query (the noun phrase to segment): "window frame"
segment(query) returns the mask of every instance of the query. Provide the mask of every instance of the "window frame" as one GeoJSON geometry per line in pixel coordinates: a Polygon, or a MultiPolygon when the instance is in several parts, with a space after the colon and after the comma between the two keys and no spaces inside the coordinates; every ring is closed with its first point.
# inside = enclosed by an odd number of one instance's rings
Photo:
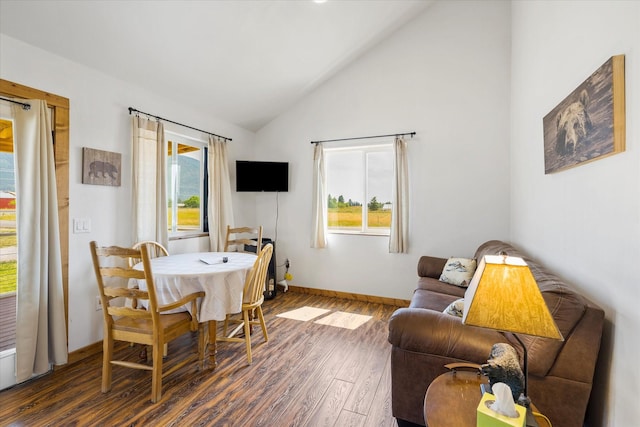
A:
{"type": "MultiPolygon", "coordinates": [[[[324,147],[325,156],[332,153],[341,152],[362,152],[362,176],[364,192],[364,200],[362,203],[362,223],[360,229],[347,229],[331,228],[327,223],[327,234],[361,235],[372,236],[382,236],[386,237],[390,236],[391,228],[390,224],[388,228],[374,227],[368,227],[368,221],[369,211],[368,207],[369,201],[369,172],[367,155],[376,152],[387,152],[389,156],[390,161],[393,162],[393,141],[386,141],[378,143],[356,144],[351,144],[347,146],[335,147],[324,147]]],[[[326,199],[331,193],[328,188],[329,172],[329,166],[325,165],[327,177],[327,190],[326,199]]],[[[393,183],[393,176],[390,176],[389,188],[392,189],[393,183]]],[[[329,207],[327,206],[326,217],[328,222],[329,207]]]]}
{"type": "Polygon", "coordinates": [[[167,149],[171,151],[171,156],[167,155],[167,180],[166,178],[167,206],[170,200],[176,200],[168,210],[171,209],[171,213],[167,212],[171,219],[171,224],[168,228],[168,236],[169,240],[176,240],[193,237],[199,237],[208,235],[208,228],[206,222],[207,215],[206,210],[208,187],[207,160],[208,142],[202,139],[186,135],[168,129],[164,129],[164,136],[167,143],[167,149]],[[199,194],[200,202],[200,209],[199,228],[188,230],[177,230],[177,213],[178,205],[177,200],[173,191],[174,165],[177,166],[177,159],[180,154],[176,148],[180,144],[196,148],[199,153],[200,166],[199,175],[200,190],[199,194]]]}

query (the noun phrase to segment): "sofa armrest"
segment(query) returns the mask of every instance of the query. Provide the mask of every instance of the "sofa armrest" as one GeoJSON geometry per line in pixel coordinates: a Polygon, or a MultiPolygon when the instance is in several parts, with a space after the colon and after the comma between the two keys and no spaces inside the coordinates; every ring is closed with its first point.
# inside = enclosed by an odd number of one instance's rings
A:
{"type": "Polygon", "coordinates": [[[417,268],[417,272],[419,277],[429,277],[439,279],[448,259],[428,256],[421,256],[419,260],[417,268]]]}
{"type": "Polygon", "coordinates": [[[408,351],[436,355],[476,363],[485,363],[489,356],[493,344],[500,342],[510,343],[502,333],[493,330],[463,325],[460,318],[432,310],[417,308],[402,308],[395,311],[389,321],[389,334],[388,341],[393,345],[408,351]]]}

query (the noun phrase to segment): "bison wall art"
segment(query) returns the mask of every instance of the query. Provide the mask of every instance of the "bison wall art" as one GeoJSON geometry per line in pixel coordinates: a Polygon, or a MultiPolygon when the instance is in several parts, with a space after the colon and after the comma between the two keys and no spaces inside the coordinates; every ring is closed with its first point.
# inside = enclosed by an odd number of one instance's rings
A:
{"type": "Polygon", "coordinates": [[[623,151],[625,147],[624,54],[612,57],[543,118],[544,138],[545,174],[552,173],[623,151]]]}

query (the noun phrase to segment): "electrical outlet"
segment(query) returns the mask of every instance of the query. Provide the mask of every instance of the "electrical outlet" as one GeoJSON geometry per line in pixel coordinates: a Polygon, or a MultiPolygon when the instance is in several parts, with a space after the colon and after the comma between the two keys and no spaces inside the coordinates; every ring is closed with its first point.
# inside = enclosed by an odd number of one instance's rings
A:
{"type": "Polygon", "coordinates": [[[285,264],[285,268],[288,269],[290,268],[290,260],[287,258],[286,257],[285,264]]]}
{"type": "Polygon", "coordinates": [[[98,311],[102,310],[102,302],[100,296],[96,296],[96,303],[95,310],[98,311]]]}

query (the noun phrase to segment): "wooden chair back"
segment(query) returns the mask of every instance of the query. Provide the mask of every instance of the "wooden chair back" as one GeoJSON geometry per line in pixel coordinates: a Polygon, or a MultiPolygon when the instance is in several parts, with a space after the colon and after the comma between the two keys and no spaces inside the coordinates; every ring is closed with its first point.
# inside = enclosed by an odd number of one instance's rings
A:
{"type": "Polygon", "coordinates": [[[145,245],[136,249],[115,246],[105,247],[98,247],[96,242],[91,242],[90,244],[94,268],[103,310],[104,319],[107,325],[112,326],[115,317],[122,316],[153,320],[153,314],[158,315],[157,304],[148,253],[145,245]],[[150,310],[126,306],[125,299],[147,300],[150,310]],[[142,291],[136,286],[129,286],[130,280],[145,280],[148,291],[142,291]],[[143,262],[143,269],[133,269],[131,259],[137,259],[140,261],[133,263],[143,262]]]}
{"type": "Polygon", "coordinates": [[[261,304],[264,300],[264,295],[267,272],[273,251],[273,244],[267,244],[260,252],[252,268],[248,274],[245,283],[243,298],[243,304],[248,305],[261,304]]]}
{"type": "MultiPolygon", "coordinates": [[[[169,254],[168,250],[164,246],[158,242],[152,241],[143,241],[135,243],[132,247],[132,249],[140,249],[140,247],[145,246],[150,259],[163,256],[168,256],[169,254]]],[[[141,259],[133,257],[129,259],[129,265],[133,266],[141,262],[141,259]]]]}
{"type": "Polygon", "coordinates": [[[227,230],[224,251],[227,252],[233,249],[238,252],[250,252],[258,254],[261,249],[263,226],[253,227],[239,227],[233,228],[228,225],[227,230]],[[245,246],[252,248],[247,250],[245,246]]]}

